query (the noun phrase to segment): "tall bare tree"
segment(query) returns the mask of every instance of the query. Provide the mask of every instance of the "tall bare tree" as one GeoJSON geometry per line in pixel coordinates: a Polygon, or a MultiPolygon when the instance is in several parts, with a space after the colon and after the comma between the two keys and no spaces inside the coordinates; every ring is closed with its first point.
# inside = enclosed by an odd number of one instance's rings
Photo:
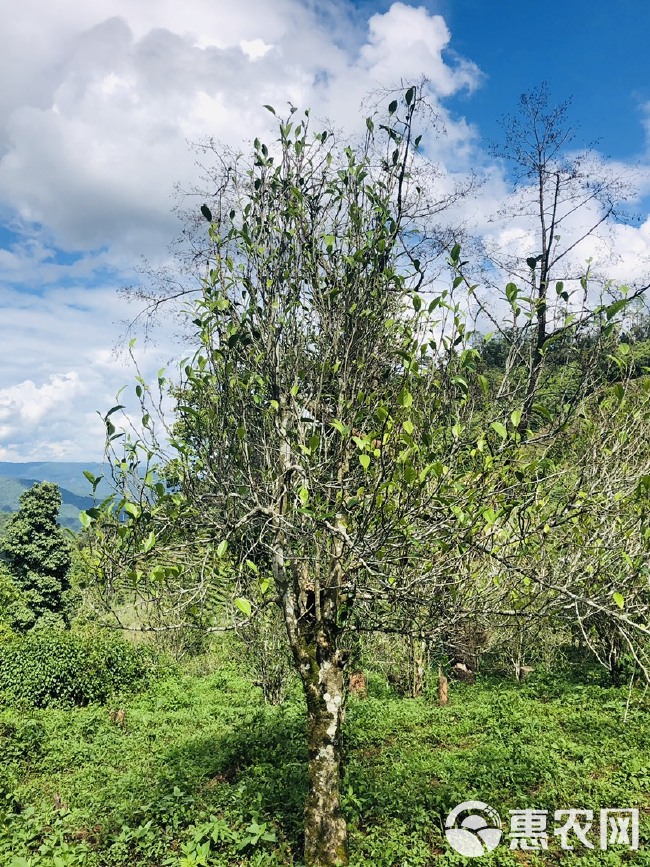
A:
{"type": "MultiPolygon", "coordinates": [[[[591,327],[600,304],[621,300],[621,306],[644,294],[650,285],[650,266],[647,279],[629,288],[623,298],[609,281],[605,262],[591,261],[591,246],[600,244],[612,259],[615,255],[610,243],[611,227],[624,216],[624,202],[635,194],[628,171],[606,165],[593,148],[577,148],[576,131],[569,119],[570,99],[554,105],[546,83],[520,96],[518,113],[503,118],[504,140],[492,146],[493,155],[503,160],[512,181],[512,191],[494,219],[498,222],[508,220],[507,238],[503,243],[487,242],[486,254],[498,271],[497,283],[506,275],[511,281],[506,292],[512,318],[503,323],[502,313],[485,297],[480,307],[511,346],[510,366],[526,364],[527,374],[513,398],[517,404],[523,399],[520,433],[541,416],[535,409],[544,375],[545,359],[566,336],[591,327]],[[530,242],[530,249],[524,253],[512,231],[520,231],[530,242]]],[[[578,376],[562,397],[571,404],[585,390],[578,376]]],[[[573,341],[573,361],[580,365],[580,342],[573,341]]]]}

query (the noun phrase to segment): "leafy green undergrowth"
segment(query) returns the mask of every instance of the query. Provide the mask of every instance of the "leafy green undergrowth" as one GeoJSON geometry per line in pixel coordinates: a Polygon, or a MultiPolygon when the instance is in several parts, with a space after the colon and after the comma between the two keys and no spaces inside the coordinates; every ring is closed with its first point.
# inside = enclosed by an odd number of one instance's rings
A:
{"type": "Polygon", "coordinates": [[[16,636],[0,644],[0,697],[8,703],[35,707],[83,705],[93,702],[104,702],[115,692],[136,691],[142,688],[164,670],[164,663],[150,647],[143,645],[136,647],[121,638],[111,635],[73,633],[68,631],[43,629],[16,636]]]}
{"type": "MultiPolygon", "coordinates": [[[[650,864],[650,728],[647,699],[633,692],[626,713],[627,691],[590,684],[534,681],[520,686],[496,681],[452,686],[449,706],[440,708],[430,701],[400,699],[381,694],[351,703],[346,724],[344,804],[351,831],[351,863],[357,867],[419,867],[476,863],[495,865],[601,865],[650,864]],[[626,849],[561,851],[552,839],[545,854],[510,852],[506,841],[491,854],[472,862],[452,852],[442,833],[444,817],[457,803],[472,799],[487,801],[507,820],[510,809],[565,809],[572,808],[637,807],[641,810],[641,849],[635,853],[626,849]]],[[[304,706],[297,693],[280,707],[263,706],[260,693],[233,665],[223,666],[215,673],[182,675],[158,682],[120,707],[92,705],[82,708],[0,712],[0,811],[5,814],[0,830],[0,864],[14,867],[143,865],[147,867],[193,867],[219,865],[299,865],[301,818],[305,786],[304,706]]]]}

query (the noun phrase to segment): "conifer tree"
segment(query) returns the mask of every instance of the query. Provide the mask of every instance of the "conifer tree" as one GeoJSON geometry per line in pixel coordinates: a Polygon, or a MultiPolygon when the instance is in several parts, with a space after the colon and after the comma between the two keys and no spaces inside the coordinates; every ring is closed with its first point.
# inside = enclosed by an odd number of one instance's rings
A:
{"type": "Polygon", "coordinates": [[[47,482],[40,482],[20,496],[20,510],[9,520],[2,548],[6,564],[21,595],[21,601],[11,608],[15,626],[22,630],[48,625],[67,625],[66,596],[69,586],[69,573],[71,562],[71,546],[64,531],[56,522],[61,503],[61,495],[57,485],[47,482]]]}

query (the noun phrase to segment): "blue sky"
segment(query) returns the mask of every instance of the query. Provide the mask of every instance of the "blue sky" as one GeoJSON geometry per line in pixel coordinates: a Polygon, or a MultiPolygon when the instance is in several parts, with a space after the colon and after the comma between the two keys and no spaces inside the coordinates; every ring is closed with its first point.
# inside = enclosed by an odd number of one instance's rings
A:
{"type": "MultiPolygon", "coordinates": [[[[647,56],[650,37],[650,5],[643,0],[553,0],[540,4],[525,0],[437,0],[420,4],[443,16],[452,34],[449,50],[474,61],[484,74],[484,82],[478,92],[462,94],[448,103],[478,126],[485,139],[499,136],[498,116],[513,110],[521,93],[547,80],[558,100],[573,98],[571,114],[583,143],[599,140],[605,155],[625,159],[639,158],[647,150],[647,134],[642,122],[647,117],[650,100],[650,61],[647,56]]],[[[391,6],[390,0],[379,2],[364,1],[352,3],[359,21],[376,11],[386,12],[391,6]]]]}
{"type": "MultiPolygon", "coordinates": [[[[499,132],[497,120],[500,114],[511,110],[521,93],[546,79],[558,99],[573,98],[572,113],[583,145],[598,140],[605,155],[623,159],[638,159],[647,148],[646,132],[641,121],[647,117],[647,106],[650,99],[650,63],[648,59],[648,40],[650,36],[650,5],[642,0],[571,0],[534,3],[527,1],[500,0],[492,3],[481,0],[448,0],[440,5],[453,35],[453,48],[476,62],[486,75],[486,82],[465,110],[486,137],[497,136],[499,132]]],[[[462,101],[456,104],[462,111],[462,101]]]]}
{"type": "MultiPolygon", "coordinates": [[[[636,197],[630,208],[640,217],[634,228],[612,227],[619,255],[610,276],[624,282],[650,273],[650,64],[647,60],[650,7],[644,0],[550,0],[542,5],[525,0],[433,0],[417,3],[298,0],[185,0],[97,0],[93,2],[27,0],[16,6],[0,32],[0,301],[0,343],[4,349],[0,378],[0,460],[97,459],[102,451],[102,430],[97,411],[109,407],[118,388],[133,379],[119,341],[137,308],[128,308],[116,289],[137,279],[143,256],[155,267],[170,263],[168,247],[180,228],[172,211],[174,182],[188,189],[198,178],[195,158],[186,143],[210,134],[235,147],[256,135],[271,132],[263,103],[285,106],[289,100],[354,132],[361,121],[360,102],[370,90],[427,75],[431,83],[430,97],[445,122],[448,136],[430,142],[429,153],[448,180],[477,168],[486,183],[460,216],[474,231],[501,245],[526,242],[489,218],[510,196],[507,167],[490,157],[486,143],[500,135],[499,116],[514,111],[520,94],[548,80],[553,99],[573,98],[570,115],[577,128],[576,148],[595,141],[602,157],[634,180],[636,197]]],[[[146,376],[182,352],[172,321],[159,328],[156,344],[138,343],[137,356],[146,376]]],[[[599,252],[593,245],[580,252],[585,257],[599,252]]]]}

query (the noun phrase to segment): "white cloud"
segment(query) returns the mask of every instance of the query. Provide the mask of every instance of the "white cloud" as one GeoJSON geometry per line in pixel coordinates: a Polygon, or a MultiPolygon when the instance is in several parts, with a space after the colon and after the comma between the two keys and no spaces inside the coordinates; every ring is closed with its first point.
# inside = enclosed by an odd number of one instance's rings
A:
{"type": "MultiPolygon", "coordinates": [[[[209,136],[235,146],[258,134],[274,136],[273,119],[261,106],[268,102],[283,111],[289,101],[352,131],[364,123],[359,103],[370,91],[428,77],[430,102],[446,127],[446,135],[430,143],[429,150],[447,171],[465,172],[472,165],[481,166],[486,178],[481,197],[459,205],[454,216],[471,222],[503,243],[500,226],[486,222],[506,192],[503,173],[477,150],[477,132],[468,120],[450,115],[444,100],[461,91],[473,92],[482,82],[482,73],[471,60],[454,56],[452,36],[442,16],[400,2],[362,22],[349,0],[320,4],[312,0],[210,0],[97,0],[83,4],[69,0],[25,0],[13,9],[0,30],[0,76],[12,85],[0,91],[0,218],[16,235],[0,252],[0,340],[2,344],[0,456],[16,458],[99,457],[103,443],[101,423],[94,411],[108,408],[118,387],[131,380],[132,370],[111,350],[121,330],[120,321],[133,315],[114,290],[133,279],[141,254],[157,266],[168,259],[167,246],[179,229],[171,208],[173,183],[189,188],[200,174],[187,141],[209,136]]],[[[648,257],[650,227],[647,222],[637,228],[617,227],[616,245],[624,254],[619,273],[648,257]]],[[[149,377],[179,349],[172,339],[173,321],[160,330],[160,346],[138,350],[144,374],[149,377]]],[[[439,182],[451,186],[448,175],[439,182]]]]}
{"type": "Polygon", "coordinates": [[[469,60],[462,60],[452,67],[443,56],[443,51],[448,48],[451,38],[450,32],[442,16],[429,14],[424,7],[415,8],[399,2],[393,4],[387,13],[373,15],[369,21],[369,39],[361,49],[356,68],[367,71],[371,76],[384,83],[416,80],[424,73],[430,78],[435,92],[440,98],[448,97],[465,87],[472,91],[480,83],[482,76],[477,66],[469,60]]]}
{"type": "Polygon", "coordinates": [[[254,60],[262,57],[274,47],[270,44],[266,44],[263,39],[246,40],[242,40],[240,43],[241,50],[246,54],[249,59],[254,60]]]}
{"type": "MultiPolygon", "coordinates": [[[[93,410],[106,408],[131,373],[111,352],[123,318],[129,318],[114,288],[133,279],[130,270],[144,253],[156,265],[167,258],[166,247],[178,230],[171,211],[173,182],[189,187],[198,173],[186,141],[210,135],[232,145],[272,129],[272,118],[261,107],[268,102],[282,111],[290,101],[349,127],[360,123],[359,102],[370,89],[427,75],[434,105],[455,91],[476,86],[481,75],[470,61],[445,62],[450,35],[442,18],[399,2],[358,29],[350,6],[341,0],[324,9],[305,0],[242,0],[238,4],[189,0],[181,5],[171,0],[98,0],[90,4],[28,0],[15,8],[0,33],[0,75],[13,83],[0,94],[0,213],[18,237],[0,251],[0,340],[3,344],[1,453],[19,457],[97,455],[102,447],[101,425],[93,410]],[[60,249],[76,254],[60,257],[60,249]]],[[[173,322],[161,334],[163,348],[142,353],[145,374],[155,370],[176,350],[170,339],[173,322]]],[[[451,137],[460,148],[474,133],[463,121],[450,124],[451,137]]]]}
{"type": "Polygon", "coordinates": [[[11,430],[13,425],[24,423],[35,426],[51,409],[59,404],[69,404],[71,400],[79,391],[80,385],[79,376],[74,370],[65,374],[52,374],[48,381],[38,386],[29,379],[17,385],[0,390],[0,430],[5,437],[11,430]]]}
{"type": "MultiPolygon", "coordinates": [[[[119,304],[113,287],[93,289],[51,287],[38,295],[0,287],[0,338],[3,348],[3,384],[0,388],[0,452],[6,460],[97,459],[103,451],[104,434],[99,412],[106,412],[115,402],[115,394],[126,384],[123,403],[133,407],[134,369],[128,355],[115,349],[114,345],[123,328],[121,321],[132,313],[119,304]]],[[[182,349],[172,337],[170,323],[161,332],[159,345],[137,343],[133,353],[144,377],[155,382],[156,372],[182,349]]]]}
{"type": "MultiPolygon", "coordinates": [[[[25,54],[39,92],[15,105],[5,106],[4,154],[0,160],[0,196],[26,223],[44,224],[61,247],[89,250],[109,244],[133,256],[141,252],[152,255],[174,232],[170,209],[171,183],[188,184],[195,175],[194,159],[185,141],[209,135],[236,144],[270,124],[261,107],[264,102],[284,107],[289,100],[347,124],[359,121],[359,101],[372,87],[428,76],[434,101],[479,83],[479,70],[467,60],[451,66],[442,57],[451,37],[442,17],[399,3],[370,19],[367,39],[356,56],[348,56],[329,39],[318,18],[297,0],[266,5],[250,0],[237,4],[189,2],[180,16],[173,4],[115,2],[94,4],[95,22],[86,9],[78,24],[59,12],[54,28],[65,33],[63,54],[25,54]],[[42,65],[51,72],[47,84],[42,65]]],[[[454,132],[468,135],[462,122],[454,132]]]]}

